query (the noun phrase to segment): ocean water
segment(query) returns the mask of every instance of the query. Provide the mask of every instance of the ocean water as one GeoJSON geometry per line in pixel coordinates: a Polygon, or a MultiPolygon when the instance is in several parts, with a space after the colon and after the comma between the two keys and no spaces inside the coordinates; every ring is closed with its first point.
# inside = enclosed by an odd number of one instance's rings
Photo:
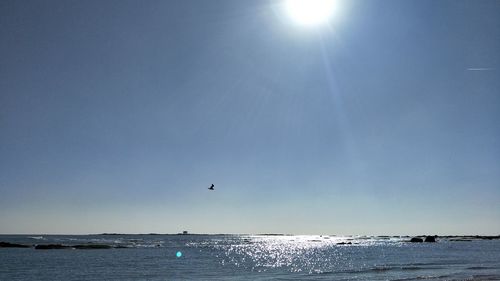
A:
{"type": "Polygon", "coordinates": [[[97,249],[87,250],[80,249],[36,250],[32,248],[0,248],[0,281],[10,281],[45,280],[49,281],[114,280],[130,281],[143,280],[337,280],[500,280],[500,240],[451,241],[447,239],[441,239],[436,243],[407,243],[408,237],[372,237],[239,235],[98,235],[62,236],[0,235],[0,241],[25,244],[62,244],[66,245],[89,244],[103,244],[128,248],[97,249]],[[353,244],[338,244],[344,242],[353,244]]]}

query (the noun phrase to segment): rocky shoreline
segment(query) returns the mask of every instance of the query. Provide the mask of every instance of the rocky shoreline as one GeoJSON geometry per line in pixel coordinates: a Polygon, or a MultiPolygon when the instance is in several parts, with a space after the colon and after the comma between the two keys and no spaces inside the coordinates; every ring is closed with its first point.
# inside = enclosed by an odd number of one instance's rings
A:
{"type": "Polygon", "coordinates": [[[28,245],[20,244],[5,242],[0,242],[0,248],[33,248],[37,250],[42,250],[65,249],[104,249],[123,248],[127,248],[129,247],[119,245],[115,246],[104,244],[85,244],[73,245],[51,244],[42,244],[28,245]]]}
{"type": "MultiPolygon", "coordinates": [[[[378,238],[387,239],[392,238],[405,238],[409,240],[404,240],[401,242],[416,243],[435,243],[440,241],[459,242],[466,242],[482,240],[500,240],[500,235],[494,236],[470,235],[461,235],[463,236],[455,235],[442,236],[432,235],[434,236],[426,235],[419,235],[414,237],[408,236],[377,236],[378,238]]],[[[129,246],[121,245],[97,244],[78,244],[74,245],[54,244],[34,244],[30,245],[5,242],[0,241],[0,248],[32,248],[38,250],[48,250],[67,249],[84,250],[115,249],[130,248],[129,246]]],[[[345,242],[340,242],[336,245],[346,245],[357,244],[359,243],[345,242]]]]}

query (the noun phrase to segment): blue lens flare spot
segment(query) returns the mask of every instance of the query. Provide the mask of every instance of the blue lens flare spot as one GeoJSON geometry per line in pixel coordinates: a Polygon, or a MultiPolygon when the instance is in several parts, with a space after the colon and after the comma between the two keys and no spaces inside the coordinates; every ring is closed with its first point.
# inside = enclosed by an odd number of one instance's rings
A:
{"type": "Polygon", "coordinates": [[[182,252],[181,251],[177,251],[176,256],[178,258],[182,257],[182,252]]]}

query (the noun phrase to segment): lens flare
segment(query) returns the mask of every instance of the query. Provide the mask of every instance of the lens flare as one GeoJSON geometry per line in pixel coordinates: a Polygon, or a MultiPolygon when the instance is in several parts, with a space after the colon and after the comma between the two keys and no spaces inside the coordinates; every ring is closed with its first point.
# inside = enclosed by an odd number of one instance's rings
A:
{"type": "Polygon", "coordinates": [[[337,8],[337,0],[285,0],[285,8],[292,20],[299,24],[308,26],[312,25],[316,25],[328,22],[331,17],[335,12],[337,8]]]}
{"type": "Polygon", "coordinates": [[[181,251],[177,251],[176,256],[178,258],[182,257],[182,252],[181,251]]]}

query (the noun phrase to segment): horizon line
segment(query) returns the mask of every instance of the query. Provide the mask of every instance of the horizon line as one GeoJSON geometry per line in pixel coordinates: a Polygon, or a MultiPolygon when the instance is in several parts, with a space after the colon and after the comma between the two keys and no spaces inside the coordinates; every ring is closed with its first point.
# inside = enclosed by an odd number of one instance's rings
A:
{"type": "Polygon", "coordinates": [[[221,235],[249,235],[272,236],[327,236],[350,237],[354,236],[369,237],[398,237],[421,236],[453,237],[472,237],[476,236],[481,237],[500,237],[500,234],[445,234],[441,235],[435,234],[420,234],[416,235],[408,234],[387,234],[379,235],[373,234],[369,235],[361,234],[302,234],[280,233],[185,233],[185,234],[181,232],[179,233],[124,233],[102,232],[104,233],[69,234],[53,233],[0,233],[1,236],[14,235],[24,235],[57,236],[68,236],[72,235],[77,236],[108,235],[108,236],[117,235],[186,235],[208,235],[212,236],[221,235]]]}

